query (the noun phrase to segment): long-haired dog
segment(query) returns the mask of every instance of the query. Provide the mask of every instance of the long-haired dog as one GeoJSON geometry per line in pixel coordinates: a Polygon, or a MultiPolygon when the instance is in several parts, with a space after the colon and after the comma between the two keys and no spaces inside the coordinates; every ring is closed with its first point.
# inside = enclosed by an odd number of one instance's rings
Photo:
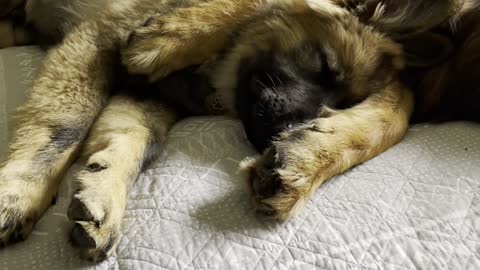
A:
{"type": "Polygon", "coordinates": [[[110,255],[118,240],[128,190],[145,166],[157,156],[168,130],[181,115],[197,113],[224,113],[240,118],[246,127],[247,137],[263,154],[243,162],[255,205],[260,212],[282,221],[294,215],[325,180],[378,155],[401,140],[411,119],[418,121],[458,119],[479,120],[480,29],[477,0],[183,0],[114,0],[94,1],[0,0],[3,20],[0,24],[2,46],[40,42],[57,42],[46,56],[28,99],[18,112],[16,132],[7,157],[0,168],[0,242],[5,244],[24,239],[54,198],[62,173],[78,156],[84,167],[78,175],[78,186],[67,214],[75,224],[71,233],[72,242],[88,259],[99,260],[110,255]],[[119,81],[118,72],[146,76],[151,84],[119,81]]]}

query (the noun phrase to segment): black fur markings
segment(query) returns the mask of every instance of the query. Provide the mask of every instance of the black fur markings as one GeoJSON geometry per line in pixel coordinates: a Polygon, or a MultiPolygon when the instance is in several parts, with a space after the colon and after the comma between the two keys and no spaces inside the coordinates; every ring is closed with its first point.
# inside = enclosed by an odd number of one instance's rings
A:
{"type": "Polygon", "coordinates": [[[83,127],[67,127],[51,126],[51,133],[50,138],[51,142],[51,146],[60,153],[61,153],[83,140],[87,132],[87,129],[83,127]]]}
{"type": "Polygon", "coordinates": [[[80,124],[76,127],[63,127],[55,125],[49,127],[51,132],[49,137],[50,141],[46,146],[38,151],[35,159],[37,163],[38,168],[44,168],[45,164],[49,164],[53,163],[57,159],[58,155],[64,152],[69,149],[73,146],[83,141],[87,134],[88,130],[84,125],[80,124]]]}

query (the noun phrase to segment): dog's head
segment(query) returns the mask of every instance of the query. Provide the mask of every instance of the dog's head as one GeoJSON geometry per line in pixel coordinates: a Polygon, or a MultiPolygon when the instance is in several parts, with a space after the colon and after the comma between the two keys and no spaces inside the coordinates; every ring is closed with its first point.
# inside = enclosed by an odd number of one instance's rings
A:
{"type": "Polygon", "coordinates": [[[263,150],[274,136],[289,126],[319,116],[325,108],[341,108],[355,103],[382,88],[396,77],[397,71],[403,67],[401,48],[392,41],[373,29],[359,22],[357,18],[345,10],[326,1],[317,0],[311,3],[300,1],[292,1],[288,7],[273,8],[243,27],[234,40],[233,48],[228,51],[221,64],[217,66],[213,82],[216,89],[221,91],[222,99],[231,110],[236,112],[245,125],[248,137],[258,150],[263,150]]]}

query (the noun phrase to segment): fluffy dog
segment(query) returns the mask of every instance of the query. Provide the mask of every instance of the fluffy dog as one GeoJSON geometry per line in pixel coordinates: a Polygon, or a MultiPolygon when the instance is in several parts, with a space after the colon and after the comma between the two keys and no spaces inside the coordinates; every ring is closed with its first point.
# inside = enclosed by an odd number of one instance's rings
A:
{"type": "MultiPolygon", "coordinates": [[[[67,25],[50,33],[63,40],[46,56],[28,99],[17,114],[17,129],[7,157],[0,169],[0,242],[9,243],[24,239],[54,198],[62,173],[77,156],[85,166],[78,176],[78,187],[67,214],[75,224],[71,233],[72,243],[89,259],[100,260],[110,255],[118,241],[128,190],[146,164],[155,158],[170,127],[178,118],[175,108],[181,105],[189,112],[230,114],[244,121],[249,139],[264,153],[243,163],[257,210],[282,221],[294,215],[325,180],[377,155],[402,139],[414,110],[414,92],[417,96],[416,119],[432,119],[435,115],[478,120],[478,86],[479,57],[478,0],[426,0],[412,1],[376,0],[184,0],[150,0],[106,1],[99,5],[86,5],[61,7],[62,12],[78,15],[62,23],[42,24],[34,13],[41,9],[29,9],[36,1],[27,1],[27,20],[39,34],[46,30],[39,25],[67,25]],[[149,93],[131,96],[138,86],[131,84],[119,94],[113,95],[119,55],[123,65],[130,74],[142,74],[157,82],[151,91],[161,92],[163,103],[151,99],[149,93]],[[214,91],[192,88],[193,83],[179,81],[187,77],[193,80],[207,81],[214,91]],[[194,71],[174,72],[198,64],[194,71]],[[182,89],[181,97],[170,94],[178,87],[182,89]],[[439,83],[435,78],[438,74],[444,75],[439,83]]],[[[16,6],[7,0],[7,7],[16,6]]]]}

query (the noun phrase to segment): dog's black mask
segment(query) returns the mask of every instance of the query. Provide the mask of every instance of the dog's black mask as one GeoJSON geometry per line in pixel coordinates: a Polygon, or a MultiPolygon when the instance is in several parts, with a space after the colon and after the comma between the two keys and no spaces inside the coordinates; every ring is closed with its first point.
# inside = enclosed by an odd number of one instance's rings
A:
{"type": "Polygon", "coordinates": [[[339,85],[336,80],[336,74],[328,66],[325,55],[318,49],[310,45],[305,45],[283,53],[264,53],[243,62],[239,70],[236,97],[236,108],[244,125],[248,139],[258,151],[263,151],[278,134],[290,126],[318,117],[322,106],[336,107],[341,98],[338,89],[339,85]]]}

